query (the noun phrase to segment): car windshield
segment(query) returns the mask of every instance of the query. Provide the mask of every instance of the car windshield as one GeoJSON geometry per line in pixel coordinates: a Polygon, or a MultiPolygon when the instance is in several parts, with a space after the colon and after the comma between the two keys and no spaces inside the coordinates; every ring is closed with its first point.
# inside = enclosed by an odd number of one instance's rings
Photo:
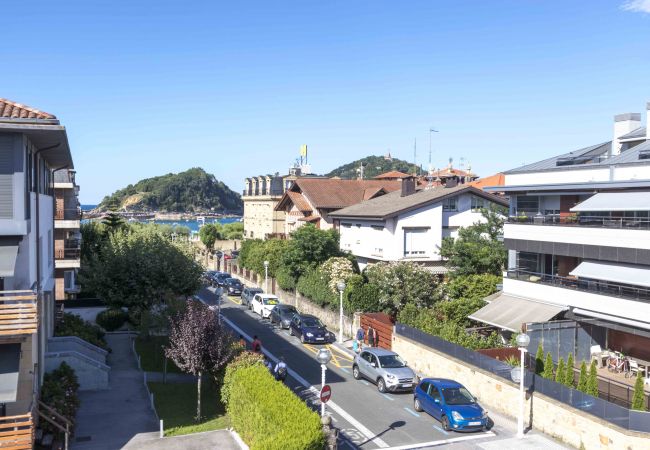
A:
{"type": "Polygon", "coordinates": [[[279,311],[281,314],[286,315],[291,315],[297,312],[294,306],[283,306],[279,311]]]}
{"type": "Polygon", "coordinates": [[[453,388],[442,388],[441,390],[446,403],[449,405],[467,405],[475,403],[475,400],[468,390],[463,387],[457,387],[453,388]]]}
{"type": "Polygon", "coordinates": [[[310,318],[309,317],[303,319],[303,325],[306,327],[323,327],[323,325],[318,318],[310,318]]]}
{"type": "Polygon", "coordinates": [[[379,356],[379,361],[382,368],[400,368],[405,366],[404,362],[398,355],[394,354],[395,355],[389,355],[379,356]]]}
{"type": "Polygon", "coordinates": [[[278,300],[274,298],[264,298],[263,300],[263,304],[268,305],[276,305],[278,304],[278,300]]]}

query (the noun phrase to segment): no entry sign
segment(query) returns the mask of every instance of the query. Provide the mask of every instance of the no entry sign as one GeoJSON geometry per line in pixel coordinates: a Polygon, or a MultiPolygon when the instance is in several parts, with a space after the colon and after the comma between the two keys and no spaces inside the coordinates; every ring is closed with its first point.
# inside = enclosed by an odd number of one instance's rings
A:
{"type": "Polygon", "coordinates": [[[321,390],[320,393],[320,399],[322,403],[326,403],[331,397],[331,389],[329,385],[324,385],[321,390]]]}

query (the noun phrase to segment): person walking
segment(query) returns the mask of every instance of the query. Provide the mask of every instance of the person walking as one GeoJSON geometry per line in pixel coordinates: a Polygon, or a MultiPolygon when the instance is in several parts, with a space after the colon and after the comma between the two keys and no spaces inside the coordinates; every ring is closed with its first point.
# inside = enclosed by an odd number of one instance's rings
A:
{"type": "Polygon", "coordinates": [[[373,347],[378,347],[379,343],[379,334],[377,330],[373,329],[373,347]]]}
{"type": "Polygon", "coordinates": [[[288,368],[284,358],[284,356],[281,356],[276,365],[273,372],[274,376],[276,380],[284,382],[287,376],[288,372],[288,368]]]}
{"type": "Polygon", "coordinates": [[[246,350],[247,346],[247,342],[243,336],[244,335],[240,335],[239,338],[239,343],[241,347],[245,350],[246,350]]]}
{"type": "Polygon", "coordinates": [[[356,334],[355,345],[356,343],[356,348],[354,348],[354,352],[359,353],[360,352],[365,338],[365,333],[362,327],[359,327],[356,334]]]}
{"type": "Polygon", "coordinates": [[[369,324],[367,332],[367,341],[369,346],[372,347],[374,346],[374,329],[369,324]]]}
{"type": "Polygon", "coordinates": [[[253,338],[252,347],[252,351],[256,353],[262,353],[262,345],[257,335],[256,334],[253,338]]]}

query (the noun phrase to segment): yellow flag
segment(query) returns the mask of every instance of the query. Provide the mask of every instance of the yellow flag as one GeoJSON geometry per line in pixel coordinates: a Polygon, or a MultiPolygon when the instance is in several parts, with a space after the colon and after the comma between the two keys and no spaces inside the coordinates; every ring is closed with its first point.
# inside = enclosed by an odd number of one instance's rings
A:
{"type": "Polygon", "coordinates": [[[307,156],[307,146],[306,144],[302,144],[300,148],[300,155],[304,157],[307,156]]]}

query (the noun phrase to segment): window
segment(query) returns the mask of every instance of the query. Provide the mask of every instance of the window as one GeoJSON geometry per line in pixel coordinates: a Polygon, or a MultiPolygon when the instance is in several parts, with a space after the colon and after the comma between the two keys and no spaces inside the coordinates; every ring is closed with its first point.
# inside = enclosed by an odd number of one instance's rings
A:
{"type": "Polygon", "coordinates": [[[541,265],[539,257],[540,255],[536,253],[522,252],[517,252],[517,267],[521,270],[528,271],[526,272],[541,273],[541,265]]]}
{"type": "Polygon", "coordinates": [[[75,285],[75,272],[73,271],[65,271],[64,274],[64,287],[66,290],[71,289],[73,289],[75,285]]]}
{"type": "Polygon", "coordinates": [[[351,228],[351,223],[344,223],[346,222],[342,223],[342,227],[345,228],[351,228]]]}
{"type": "Polygon", "coordinates": [[[444,199],[442,203],[443,207],[443,211],[458,211],[457,206],[457,200],[456,197],[455,197],[444,199]]]}
{"type": "Polygon", "coordinates": [[[440,400],[441,396],[440,392],[437,388],[437,387],[432,384],[430,386],[429,393],[430,397],[435,401],[436,399],[439,400],[440,400]]]}
{"type": "Polygon", "coordinates": [[[381,231],[385,228],[381,225],[372,225],[371,228],[374,230],[381,231]]]}
{"type": "Polygon", "coordinates": [[[426,255],[428,246],[427,234],[428,228],[413,228],[404,230],[404,256],[409,256],[413,257],[426,255]]]}
{"type": "Polygon", "coordinates": [[[517,210],[518,213],[530,213],[537,214],[539,211],[539,196],[517,196],[516,200],[517,210]]]}
{"type": "Polygon", "coordinates": [[[484,199],[473,195],[471,197],[471,211],[474,212],[480,212],[481,210],[482,209],[487,208],[487,200],[484,199]]]}

